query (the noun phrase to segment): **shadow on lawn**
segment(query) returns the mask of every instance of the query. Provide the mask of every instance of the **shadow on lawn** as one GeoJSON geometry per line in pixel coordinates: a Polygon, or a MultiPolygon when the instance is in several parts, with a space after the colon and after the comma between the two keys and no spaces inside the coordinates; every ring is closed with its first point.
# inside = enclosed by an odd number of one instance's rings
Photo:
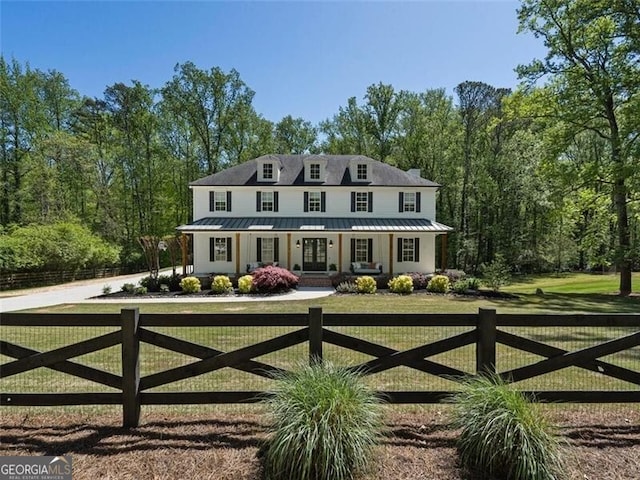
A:
{"type": "Polygon", "coordinates": [[[569,293],[546,293],[542,295],[528,294],[519,294],[517,299],[504,300],[500,299],[489,299],[496,308],[505,308],[514,307],[525,310],[550,311],[561,313],[640,313],[640,296],[621,297],[616,295],[569,293]]]}

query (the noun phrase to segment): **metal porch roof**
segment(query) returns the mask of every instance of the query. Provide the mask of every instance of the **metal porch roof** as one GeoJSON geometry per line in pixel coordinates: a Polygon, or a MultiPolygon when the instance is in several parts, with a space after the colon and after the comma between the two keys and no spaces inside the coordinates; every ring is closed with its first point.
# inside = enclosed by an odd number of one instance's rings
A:
{"type": "Polygon", "coordinates": [[[363,218],[319,217],[206,217],[189,224],[183,225],[177,228],[180,231],[187,233],[206,231],[320,231],[356,232],[360,231],[373,232],[389,232],[404,231],[442,233],[451,232],[453,228],[431,220],[420,218],[363,218]]]}

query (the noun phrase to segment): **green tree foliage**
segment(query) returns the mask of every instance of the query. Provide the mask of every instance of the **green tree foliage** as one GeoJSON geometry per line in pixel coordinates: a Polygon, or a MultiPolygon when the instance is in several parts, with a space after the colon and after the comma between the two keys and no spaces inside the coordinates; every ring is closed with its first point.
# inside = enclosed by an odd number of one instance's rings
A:
{"type": "Polygon", "coordinates": [[[239,73],[233,68],[228,74],[216,66],[208,71],[200,69],[190,61],[175,66],[175,74],[162,90],[163,101],[174,114],[188,123],[196,148],[196,155],[200,163],[201,171],[206,174],[214,173],[237,162],[237,158],[230,158],[232,138],[237,132],[240,119],[256,114],[251,106],[254,93],[241,79],[239,73]]]}
{"type": "Polygon", "coordinates": [[[317,139],[317,132],[311,123],[301,118],[293,118],[290,114],[275,125],[274,137],[276,152],[282,154],[299,154],[310,153],[315,150],[317,139]]]}
{"type": "Polygon", "coordinates": [[[544,84],[522,101],[523,110],[531,116],[543,118],[555,123],[559,139],[565,139],[564,147],[576,136],[589,131],[605,141],[606,149],[600,163],[589,162],[578,169],[581,178],[593,188],[606,187],[610,193],[612,211],[615,213],[616,245],[615,264],[620,274],[620,294],[625,295],[631,292],[631,271],[634,259],[632,243],[633,220],[629,205],[638,183],[638,113],[640,109],[640,74],[638,32],[638,3],[627,0],[600,1],[580,0],[524,0],[518,14],[521,31],[530,32],[543,40],[548,50],[545,58],[519,67],[519,74],[533,89],[543,77],[544,84]]]}
{"type": "Polygon", "coordinates": [[[73,222],[61,222],[48,225],[33,225],[15,228],[6,233],[0,234],[0,269],[7,271],[48,271],[69,270],[74,271],[86,268],[99,268],[118,264],[120,250],[118,246],[111,245],[90,232],[87,228],[73,222]]]}

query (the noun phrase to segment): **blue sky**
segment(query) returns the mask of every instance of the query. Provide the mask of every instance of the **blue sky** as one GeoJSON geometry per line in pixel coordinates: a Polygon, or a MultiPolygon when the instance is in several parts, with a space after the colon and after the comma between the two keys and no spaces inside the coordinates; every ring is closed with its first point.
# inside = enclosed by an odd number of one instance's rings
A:
{"type": "Polygon", "coordinates": [[[467,80],[482,81],[495,86],[514,88],[517,84],[515,66],[544,56],[545,51],[541,41],[527,35],[517,34],[516,1],[478,1],[350,2],[184,1],[0,1],[0,42],[2,54],[38,69],[61,71],[80,94],[101,97],[106,86],[135,79],[152,87],[160,87],[172,77],[175,64],[191,60],[203,70],[217,65],[226,71],[235,68],[245,83],[256,92],[253,106],[266,118],[276,122],[288,113],[316,123],[331,116],[354,95],[360,101],[369,85],[381,82],[416,92],[444,87],[451,96],[457,84],[467,80]]]}

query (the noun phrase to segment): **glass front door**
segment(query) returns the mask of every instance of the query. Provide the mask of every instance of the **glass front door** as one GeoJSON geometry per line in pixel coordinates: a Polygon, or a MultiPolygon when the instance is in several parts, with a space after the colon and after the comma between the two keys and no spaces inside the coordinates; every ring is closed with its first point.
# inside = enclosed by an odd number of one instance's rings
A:
{"type": "Polygon", "coordinates": [[[327,242],[325,238],[305,238],[303,241],[303,271],[313,272],[314,271],[327,271],[327,242]]]}

